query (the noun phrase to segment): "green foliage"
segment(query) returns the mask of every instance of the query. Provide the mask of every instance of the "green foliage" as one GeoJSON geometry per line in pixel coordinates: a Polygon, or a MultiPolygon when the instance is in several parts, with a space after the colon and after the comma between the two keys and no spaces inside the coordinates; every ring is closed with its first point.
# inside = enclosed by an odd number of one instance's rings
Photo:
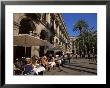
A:
{"type": "Polygon", "coordinates": [[[80,36],[79,34],[78,40],[77,38],[75,42],[76,47],[80,54],[81,51],[82,52],[89,54],[89,52],[92,53],[97,54],[97,31],[95,30],[94,32],[93,28],[89,28],[89,27],[88,23],[84,20],[80,19],[82,20],[77,21],[75,25],[74,26],[74,31],[77,30],[81,31],[80,32],[80,36]]]}
{"type": "Polygon", "coordinates": [[[75,31],[79,30],[81,33],[82,29],[87,29],[88,27],[88,23],[83,19],[81,19],[77,21],[73,26],[73,28],[74,26],[73,31],[75,31]]]}

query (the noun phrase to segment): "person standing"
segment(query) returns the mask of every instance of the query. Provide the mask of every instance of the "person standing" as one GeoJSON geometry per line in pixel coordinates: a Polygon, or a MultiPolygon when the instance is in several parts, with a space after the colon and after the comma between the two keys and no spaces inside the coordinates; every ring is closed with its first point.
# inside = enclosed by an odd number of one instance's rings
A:
{"type": "Polygon", "coordinates": [[[62,70],[60,66],[61,64],[61,60],[59,55],[56,55],[56,62],[55,60],[56,64],[57,68],[58,66],[59,71],[63,71],[62,70]]]}
{"type": "Polygon", "coordinates": [[[64,67],[65,62],[64,55],[62,55],[61,58],[61,66],[64,67]]]}
{"type": "Polygon", "coordinates": [[[76,54],[76,60],[77,58],[77,52],[76,54]]]}
{"type": "Polygon", "coordinates": [[[70,60],[71,58],[69,53],[67,56],[69,61],[69,65],[70,64],[70,60]]]}

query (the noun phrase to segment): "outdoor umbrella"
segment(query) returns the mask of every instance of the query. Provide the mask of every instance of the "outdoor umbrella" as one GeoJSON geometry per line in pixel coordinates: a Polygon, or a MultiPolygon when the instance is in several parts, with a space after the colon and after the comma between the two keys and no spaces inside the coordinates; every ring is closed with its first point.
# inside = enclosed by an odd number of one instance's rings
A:
{"type": "Polygon", "coordinates": [[[20,35],[15,35],[14,38],[14,45],[22,46],[26,47],[35,46],[44,46],[48,45],[48,42],[45,40],[40,39],[36,37],[26,34],[18,34],[20,35]]]}
{"type": "Polygon", "coordinates": [[[40,39],[36,37],[32,36],[28,34],[18,34],[20,35],[15,35],[13,39],[14,43],[14,45],[20,46],[24,46],[25,48],[25,55],[26,53],[26,47],[37,46],[48,46],[48,42],[45,40],[40,39]]]}

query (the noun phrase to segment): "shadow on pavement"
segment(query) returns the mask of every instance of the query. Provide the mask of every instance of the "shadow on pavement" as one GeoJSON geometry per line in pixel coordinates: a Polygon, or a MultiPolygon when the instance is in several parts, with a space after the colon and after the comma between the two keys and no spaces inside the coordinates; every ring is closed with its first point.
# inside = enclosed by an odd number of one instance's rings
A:
{"type": "Polygon", "coordinates": [[[94,72],[85,70],[72,67],[63,66],[65,67],[63,68],[67,68],[72,70],[81,71],[93,74],[97,75],[97,72],[94,72]]]}
{"type": "Polygon", "coordinates": [[[68,72],[63,70],[62,68],[59,72],[61,72],[61,71],[65,73],[69,73],[68,72]]]}
{"type": "Polygon", "coordinates": [[[84,67],[86,66],[78,65],[68,64],[64,64],[66,65],[78,67],[83,68],[94,70],[98,70],[96,68],[84,67]]]}

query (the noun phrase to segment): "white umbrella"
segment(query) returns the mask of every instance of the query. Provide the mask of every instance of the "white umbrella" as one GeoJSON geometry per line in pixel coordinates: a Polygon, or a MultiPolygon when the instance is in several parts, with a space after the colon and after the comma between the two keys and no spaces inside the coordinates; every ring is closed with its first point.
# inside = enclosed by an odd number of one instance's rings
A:
{"type": "Polygon", "coordinates": [[[45,40],[40,39],[36,37],[32,36],[28,34],[18,34],[20,35],[15,35],[14,38],[14,45],[19,46],[24,46],[25,48],[25,56],[26,54],[26,47],[37,46],[48,46],[48,42],[45,40]]]}
{"type": "Polygon", "coordinates": [[[36,46],[47,46],[48,44],[49,43],[45,40],[40,39],[36,37],[26,34],[21,34],[19,35],[15,35],[14,38],[14,45],[27,47],[36,46]]]}

